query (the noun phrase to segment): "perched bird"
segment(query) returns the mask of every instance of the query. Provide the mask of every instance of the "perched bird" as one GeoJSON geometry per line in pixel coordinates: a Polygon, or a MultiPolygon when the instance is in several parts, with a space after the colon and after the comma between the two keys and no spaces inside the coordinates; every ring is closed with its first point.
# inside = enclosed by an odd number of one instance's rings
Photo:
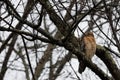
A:
{"type": "MultiPolygon", "coordinates": [[[[89,59],[90,61],[94,55],[96,51],[96,42],[94,36],[92,32],[87,32],[82,36],[81,40],[80,44],[81,42],[80,49],[81,51],[85,53],[85,57],[89,59]]],[[[79,73],[81,73],[85,70],[86,66],[84,62],[84,60],[79,60],[80,64],[79,62],[79,73]]]]}

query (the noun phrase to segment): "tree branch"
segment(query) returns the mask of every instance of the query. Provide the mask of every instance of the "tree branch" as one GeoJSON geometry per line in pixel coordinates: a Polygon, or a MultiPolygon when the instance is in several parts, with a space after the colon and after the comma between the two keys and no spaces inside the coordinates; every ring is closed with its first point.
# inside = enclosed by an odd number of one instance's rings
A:
{"type": "Polygon", "coordinates": [[[48,1],[50,0],[39,0],[40,4],[44,5],[43,6],[46,10],[49,15],[50,18],[57,27],[59,31],[60,29],[61,35],[62,33],[65,37],[68,33],[69,27],[67,25],[57,14],[53,8],[50,2],[48,1]],[[64,33],[63,34],[63,32],[64,32],[64,33]]]}
{"type": "Polygon", "coordinates": [[[97,49],[96,54],[105,64],[114,78],[116,80],[120,80],[120,68],[119,70],[116,64],[110,54],[110,52],[109,52],[103,47],[99,45],[97,45],[97,49]]]}

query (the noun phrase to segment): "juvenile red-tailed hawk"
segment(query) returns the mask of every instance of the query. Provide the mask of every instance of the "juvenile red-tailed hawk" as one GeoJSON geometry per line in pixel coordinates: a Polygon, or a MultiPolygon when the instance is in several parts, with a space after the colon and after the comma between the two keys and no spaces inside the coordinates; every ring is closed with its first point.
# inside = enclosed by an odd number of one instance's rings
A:
{"type": "MultiPolygon", "coordinates": [[[[90,60],[91,60],[94,55],[96,51],[96,42],[94,36],[92,32],[86,32],[83,36],[81,40],[81,43],[80,48],[82,52],[84,52],[86,57],[90,60]]],[[[80,64],[79,62],[79,72],[81,73],[85,70],[86,66],[83,60],[79,60],[80,64]]]]}

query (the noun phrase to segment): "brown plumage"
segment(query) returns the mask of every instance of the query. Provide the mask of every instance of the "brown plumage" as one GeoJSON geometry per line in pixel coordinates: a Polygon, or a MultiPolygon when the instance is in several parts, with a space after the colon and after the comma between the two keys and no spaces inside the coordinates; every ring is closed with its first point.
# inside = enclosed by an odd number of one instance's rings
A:
{"type": "MultiPolygon", "coordinates": [[[[85,53],[85,55],[90,61],[94,55],[96,51],[96,42],[94,36],[92,32],[86,32],[83,36],[81,40],[80,50],[85,53]]],[[[79,60],[80,64],[79,62],[79,73],[81,73],[85,70],[86,66],[83,60],[79,60]]]]}

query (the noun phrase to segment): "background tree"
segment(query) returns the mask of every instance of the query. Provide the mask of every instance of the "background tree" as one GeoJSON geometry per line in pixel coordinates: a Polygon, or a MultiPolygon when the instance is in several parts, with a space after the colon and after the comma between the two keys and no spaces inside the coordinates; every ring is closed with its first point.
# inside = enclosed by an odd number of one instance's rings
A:
{"type": "Polygon", "coordinates": [[[56,80],[68,79],[75,80],[91,80],[89,79],[96,80],[120,80],[120,62],[119,64],[120,58],[120,33],[119,35],[120,29],[120,1],[118,0],[1,0],[0,3],[0,60],[0,80],[7,80],[9,79],[14,80],[45,80],[43,79],[56,80]],[[89,61],[85,56],[83,52],[81,52],[79,48],[80,38],[86,31],[90,31],[94,32],[95,38],[97,43],[97,47],[96,56],[94,56],[93,60],[89,61]],[[78,59],[83,59],[88,68],[86,69],[84,73],[80,74],[78,72],[78,66],[79,62],[78,59]]]}

